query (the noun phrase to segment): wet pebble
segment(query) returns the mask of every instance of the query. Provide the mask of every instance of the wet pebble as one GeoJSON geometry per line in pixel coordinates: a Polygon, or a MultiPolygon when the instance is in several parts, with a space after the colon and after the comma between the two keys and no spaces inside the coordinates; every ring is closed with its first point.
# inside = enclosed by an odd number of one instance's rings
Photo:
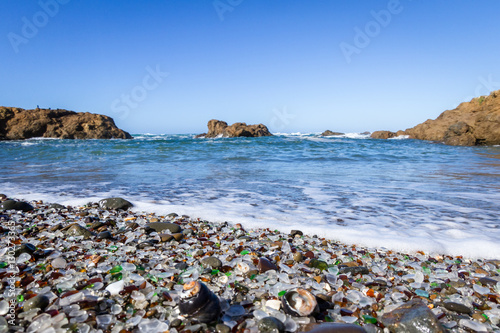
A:
{"type": "Polygon", "coordinates": [[[222,262],[217,258],[212,256],[210,257],[206,257],[201,260],[201,264],[205,267],[207,268],[218,269],[221,267],[222,267],[222,262]]]}
{"type": "Polygon", "coordinates": [[[224,324],[217,324],[216,327],[216,332],[219,333],[229,333],[231,332],[231,328],[228,326],[224,324]]]}
{"type": "Polygon", "coordinates": [[[259,332],[266,332],[273,333],[278,332],[282,333],[285,332],[285,327],[283,323],[275,317],[272,317],[268,316],[270,317],[265,317],[259,320],[258,324],[258,328],[259,332]]]}
{"type": "Polygon", "coordinates": [[[455,311],[453,312],[468,314],[472,312],[472,309],[464,304],[459,303],[450,301],[448,301],[443,304],[445,308],[451,311],[455,311]]]}
{"type": "Polygon", "coordinates": [[[382,323],[392,332],[397,333],[410,333],[429,332],[442,333],[446,332],[432,311],[421,301],[417,299],[414,299],[410,301],[390,312],[384,314],[381,318],[382,323]]]}
{"type": "Polygon", "coordinates": [[[100,232],[97,236],[98,239],[111,239],[112,237],[112,235],[110,231],[104,231],[100,232]]]}
{"type": "Polygon", "coordinates": [[[297,252],[293,254],[293,260],[297,262],[301,262],[303,260],[303,256],[301,252],[297,252]]]}
{"type": "Polygon", "coordinates": [[[258,263],[258,269],[260,273],[263,273],[270,270],[274,270],[278,271],[278,267],[268,259],[263,257],[260,257],[258,263]]]}
{"type": "Polygon", "coordinates": [[[369,271],[367,267],[361,266],[353,266],[351,267],[345,266],[340,268],[340,273],[344,274],[349,273],[350,273],[353,275],[354,275],[363,274],[361,275],[369,274],[369,271]]]}
{"type": "Polygon", "coordinates": [[[22,244],[15,252],[15,257],[19,257],[21,254],[26,253],[31,255],[36,251],[36,247],[33,245],[29,243],[24,243],[26,244],[22,244]]]}
{"type": "Polygon", "coordinates": [[[117,197],[113,198],[109,198],[103,199],[99,201],[99,206],[104,209],[115,210],[126,210],[132,207],[134,205],[133,204],[122,198],[117,197]]]}
{"type": "Polygon", "coordinates": [[[26,312],[37,308],[42,310],[42,311],[50,304],[50,300],[47,296],[43,295],[38,295],[34,297],[33,297],[26,301],[25,302],[23,306],[23,311],[25,311],[26,312]]]}
{"type": "Polygon", "coordinates": [[[291,238],[295,238],[297,236],[303,236],[303,232],[299,230],[291,230],[290,235],[291,238]]]}
{"type": "Polygon", "coordinates": [[[13,210],[26,212],[31,211],[35,208],[34,207],[28,203],[23,201],[7,200],[6,200],[1,203],[0,204],[0,210],[13,210]]]}
{"type": "Polygon", "coordinates": [[[83,239],[88,239],[93,235],[90,231],[83,227],[78,224],[74,223],[66,230],[66,235],[71,236],[82,236],[85,238],[83,239]]]}
{"type": "Polygon", "coordinates": [[[147,227],[159,233],[166,230],[173,234],[173,233],[177,233],[181,232],[181,228],[178,224],[166,222],[152,222],[154,223],[149,223],[148,222],[147,227]]]}

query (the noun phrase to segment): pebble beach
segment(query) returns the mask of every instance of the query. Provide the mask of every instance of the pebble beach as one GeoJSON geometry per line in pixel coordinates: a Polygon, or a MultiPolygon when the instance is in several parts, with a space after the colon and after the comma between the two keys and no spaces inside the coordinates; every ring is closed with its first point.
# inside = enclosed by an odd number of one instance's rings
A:
{"type": "Polygon", "coordinates": [[[130,211],[128,202],[123,199],[106,199],[79,207],[64,206],[36,201],[25,202],[1,196],[0,214],[2,245],[0,252],[0,333],[13,332],[122,332],[320,332],[495,332],[500,330],[500,260],[484,260],[419,252],[401,253],[381,248],[367,248],[323,238],[319,235],[307,235],[306,228],[285,233],[269,229],[249,229],[240,224],[216,223],[173,213],[168,215],[130,211]]]}

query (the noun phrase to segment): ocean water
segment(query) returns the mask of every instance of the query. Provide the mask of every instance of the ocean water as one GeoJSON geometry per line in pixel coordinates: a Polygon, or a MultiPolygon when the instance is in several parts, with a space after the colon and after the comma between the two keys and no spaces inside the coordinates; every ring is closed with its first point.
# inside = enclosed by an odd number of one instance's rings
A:
{"type": "Polygon", "coordinates": [[[37,199],[64,204],[80,205],[111,196],[122,196],[135,204],[135,211],[174,212],[212,221],[241,223],[246,227],[260,227],[283,230],[300,229],[305,233],[363,246],[487,258],[500,258],[500,147],[454,147],[428,142],[407,139],[389,140],[375,140],[359,134],[334,137],[298,133],[259,138],[238,138],[196,139],[191,135],[135,135],[133,140],[78,140],[34,139],[23,141],[0,141],[0,193],[29,200],[37,199]]]}

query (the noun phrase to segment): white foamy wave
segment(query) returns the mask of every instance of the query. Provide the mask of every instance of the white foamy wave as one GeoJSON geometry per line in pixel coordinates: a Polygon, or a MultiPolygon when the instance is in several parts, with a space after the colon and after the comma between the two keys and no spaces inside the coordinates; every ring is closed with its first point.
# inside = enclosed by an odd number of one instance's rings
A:
{"type": "Polygon", "coordinates": [[[296,132],[288,133],[284,133],[279,132],[275,133],[271,133],[276,136],[291,137],[302,137],[313,136],[321,134],[322,133],[316,132],[318,133],[313,132],[307,133],[296,132]]]}
{"type": "Polygon", "coordinates": [[[365,139],[370,137],[370,134],[356,133],[345,133],[343,136],[343,137],[355,139],[365,139]]]}
{"type": "Polygon", "coordinates": [[[401,135],[391,138],[388,139],[390,140],[400,140],[409,139],[409,135],[401,135]]]}
{"type": "MultiPolygon", "coordinates": [[[[320,182],[312,182],[304,186],[293,186],[307,197],[301,202],[243,190],[229,189],[223,192],[215,189],[206,189],[186,191],[178,196],[169,196],[163,199],[155,199],[146,194],[136,195],[127,194],[127,189],[117,189],[105,192],[93,192],[81,197],[74,197],[75,187],[69,186],[61,186],[50,193],[34,189],[22,189],[12,186],[2,186],[2,191],[13,197],[28,200],[42,200],[48,203],[59,203],[65,205],[82,206],[89,202],[95,202],[107,197],[122,197],[134,203],[133,212],[153,212],[163,215],[173,212],[215,222],[241,223],[248,228],[269,228],[289,232],[293,229],[298,229],[309,235],[318,235],[348,244],[354,244],[369,247],[383,247],[404,252],[423,251],[427,253],[461,255],[472,258],[500,258],[500,230],[497,226],[494,212],[471,207],[466,208],[438,200],[407,200],[405,204],[408,208],[405,212],[398,211],[396,207],[385,205],[386,201],[395,201],[399,194],[390,187],[376,189],[380,196],[375,196],[369,190],[365,193],[356,193],[349,202],[345,202],[346,194],[325,191],[327,184],[320,182]],[[443,209],[455,212],[455,216],[451,215],[437,218],[443,209]],[[473,223],[459,215],[479,217],[473,223]]],[[[499,193],[493,200],[500,200],[499,193]]],[[[455,194],[445,193],[447,197],[455,194]]]]}

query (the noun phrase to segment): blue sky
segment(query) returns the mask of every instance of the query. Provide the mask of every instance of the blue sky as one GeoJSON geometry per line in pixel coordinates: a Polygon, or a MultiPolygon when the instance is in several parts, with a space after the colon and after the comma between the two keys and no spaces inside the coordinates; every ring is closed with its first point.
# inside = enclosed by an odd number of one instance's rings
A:
{"type": "Polygon", "coordinates": [[[311,132],[329,130],[349,132],[405,129],[457,106],[461,102],[500,88],[500,46],[498,42],[500,2],[496,1],[343,1],[241,0],[189,1],[107,1],[47,0],[35,1],[1,0],[0,9],[3,14],[0,23],[0,105],[26,108],[47,107],[106,114],[114,118],[118,126],[132,133],[197,133],[205,131],[208,120],[215,118],[231,122],[264,123],[274,132],[311,132]]]}

